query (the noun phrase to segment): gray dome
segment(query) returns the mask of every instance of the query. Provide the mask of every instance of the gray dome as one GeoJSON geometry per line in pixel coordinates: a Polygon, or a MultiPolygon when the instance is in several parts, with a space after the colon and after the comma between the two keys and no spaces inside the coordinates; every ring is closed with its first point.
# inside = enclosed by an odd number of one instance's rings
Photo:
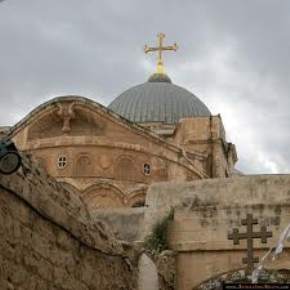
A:
{"type": "Polygon", "coordinates": [[[209,117],[211,114],[209,110],[204,103],[199,100],[195,95],[183,88],[172,84],[170,78],[163,74],[154,74],[149,78],[148,82],[138,85],[127,90],[110,103],[108,108],[125,118],[133,122],[139,123],[152,122],[162,122],[170,124],[178,122],[181,118],[188,117],[209,117]]]}

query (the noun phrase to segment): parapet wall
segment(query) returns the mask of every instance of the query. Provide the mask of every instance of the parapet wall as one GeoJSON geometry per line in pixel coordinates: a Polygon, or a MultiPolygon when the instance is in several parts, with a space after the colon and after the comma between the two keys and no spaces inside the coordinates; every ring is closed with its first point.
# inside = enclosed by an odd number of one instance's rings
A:
{"type": "Polygon", "coordinates": [[[8,176],[0,175],[0,289],[39,289],[43,290],[50,289],[100,290],[113,289],[125,290],[136,289],[137,277],[137,258],[131,247],[124,249],[123,245],[116,240],[106,225],[101,222],[92,219],[83,202],[74,194],[66,191],[52,179],[31,165],[28,159],[24,158],[24,166],[16,174],[8,176]]]}
{"type": "Polygon", "coordinates": [[[192,182],[169,182],[155,183],[149,188],[146,199],[146,203],[148,207],[145,214],[145,226],[144,235],[148,234],[155,223],[163,217],[167,215],[171,208],[175,208],[175,216],[183,214],[204,213],[198,219],[198,224],[206,226],[217,224],[219,220],[217,215],[219,211],[223,211],[225,215],[223,218],[227,219],[233,227],[239,220],[243,218],[242,214],[249,212],[253,212],[262,217],[269,210],[273,211],[272,219],[267,221],[273,225],[282,224],[287,225],[288,211],[286,216],[281,214],[283,208],[286,209],[290,206],[290,175],[254,175],[252,176],[244,176],[229,178],[199,180],[192,182]],[[235,217],[241,217],[236,221],[235,217]]]}
{"type": "MultiPolygon", "coordinates": [[[[281,234],[290,222],[290,175],[259,175],[255,176],[246,176],[231,178],[204,180],[185,183],[161,183],[153,185],[149,188],[146,202],[148,206],[144,222],[145,228],[144,233],[145,237],[151,231],[154,224],[168,214],[173,207],[174,217],[170,226],[169,235],[170,249],[177,252],[177,290],[192,290],[201,283],[219,275],[244,268],[243,258],[247,255],[247,240],[242,240],[238,245],[234,245],[233,240],[228,240],[228,234],[233,232],[233,228],[238,229],[240,233],[245,233],[247,229],[242,223],[249,213],[259,222],[253,227],[253,232],[260,232],[262,226],[266,226],[267,230],[272,232],[272,237],[267,238],[267,243],[262,243],[261,239],[254,239],[254,251],[255,257],[262,257],[270,248],[275,247],[281,234]]],[[[268,269],[290,269],[289,257],[290,253],[290,243],[285,241],[283,255],[276,260],[265,265],[268,269]]]]}
{"type": "Polygon", "coordinates": [[[91,213],[93,218],[103,221],[107,224],[114,233],[119,240],[130,242],[134,242],[139,241],[142,233],[144,217],[144,213],[147,207],[139,207],[137,208],[120,208],[100,209],[96,210],[91,213]]]}

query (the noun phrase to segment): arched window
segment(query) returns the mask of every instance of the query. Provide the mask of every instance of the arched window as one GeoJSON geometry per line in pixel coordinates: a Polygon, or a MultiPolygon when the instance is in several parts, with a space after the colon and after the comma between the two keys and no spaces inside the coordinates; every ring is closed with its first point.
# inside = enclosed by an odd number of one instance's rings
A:
{"type": "Polygon", "coordinates": [[[151,168],[149,164],[145,163],[143,167],[143,171],[144,175],[150,175],[151,173],[151,168]]]}
{"type": "Polygon", "coordinates": [[[125,207],[123,200],[124,194],[113,186],[106,184],[100,184],[98,185],[94,185],[90,187],[83,192],[83,197],[85,202],[90,209],[93,210],[101,208],[118,208],[125,207]]]}
{"type": "Polygon", "coordinates": [[[116,162],[115,173],[116,179],[123,180],[135,181],[138,180],[139,175],[134,165],[134,161],[131,158],[127,157],[122,157],[116,162]]]}
{"type": "Polygon", "coordinates": [[[90,176],[92,175],[94,170],[93,165],[93,157],[88,154],[82,154],[82,155],[78,157],[75,168],[75,175],[79,177],[83,177],[90,176]]]}

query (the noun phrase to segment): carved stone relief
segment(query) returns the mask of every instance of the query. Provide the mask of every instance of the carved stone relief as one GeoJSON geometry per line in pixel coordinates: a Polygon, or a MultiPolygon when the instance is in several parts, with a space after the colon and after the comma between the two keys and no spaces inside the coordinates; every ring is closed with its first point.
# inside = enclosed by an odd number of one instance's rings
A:
{"type": "Polygon", "coordinates": [[[56,111],[46,114],[39,119],[38,119],[33,123],[32,123],[28,129],[28,134],[27,136],[28,140],[47,138],[60,136],[63,135],[62,129],[63,123],[61,119],[56,116],[55,117],[55,112],[56,111]]]}
{"type": "Polygon", "coordinates": [[[80,154],[77,158],[75,165],[75,169],[74,172],[75,176],[80,177],[90,176],[93,175],[93,158],[88,154],[80,154]]]}
{"type": "Polygon", "coordinates": [[[131,157],[127,156],[121,156],[117,161],[115,167],[114,174],[115,172],[115,178],[119,180],[136,181],[140,180],[141,179],[140,175],[141,177],[140,171],[138,170],[136,165],[131,157]]]}
{"type": "Polygon", "coordinates": [[[71,130],[71,120],[75,119],[76,117],[74,110],[74,104],[73,102],[71,103],[59,103],[57,104],[58,108],[58,110],[56,114],[60,117],[63,123],[62,128],[62,132],[65,133],[69,133],[71,130]]]}
{"type": "Polygon", "coordinates": [[[93,186],[85,191],[83,194],[84,201],[91,210],[101,208],[110,208],[124,207],[123,196],[124,195],[115,188],[114,187],[107,184],[103,184],[105,185],[99,185],[93,186]]]}
{"type": "Polygon", "coordinates": [[[87,110],[84,108],[80,107],[76,107],[75,110],[76,114],[76,118],[72,121],[72,128],[73,128],[70,134],[73,135],[77,136],[82,135],[97,136],[104,135],[106,124],[99,116],[91,111],[87,110]]]}
{"type": "Polygon", "coordinates": [[[62,102],[57,104],[55,109],[39,117],[31,126],[28,131],[28,140],[55,137],[63,135],[80,136],[96,136],[103,135],[105,130],[106,124],[97,114],[91,111],[79,106],[74,102],[62,102]]]}
{"type": "Polygon", "coordinates": [[[99,162],[99,166],[104,170],[105,170],[112,166],[112,158],[110,156],[106,155],[101,155],[98,160],[99,162]]]}

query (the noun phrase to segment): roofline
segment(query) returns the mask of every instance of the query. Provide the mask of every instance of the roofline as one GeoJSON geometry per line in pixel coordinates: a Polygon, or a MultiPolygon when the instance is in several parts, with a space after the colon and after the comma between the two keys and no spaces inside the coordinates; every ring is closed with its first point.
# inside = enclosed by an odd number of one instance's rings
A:
{"type": "MultiPolygon", "coordinates": [[[[25,125],[35,116],[45,109],[50,105],[55,104],[59,102],[75,101],[92,106],[99,109],[104,113],[111,117],[111,120],[120,123],[124,126],[132,128],[144,137],[149,138],[155,143],[161,143],[165,145],[168,149],[182,154],[183,150],[179,147],[173,144],[168,142],[162,138],[150,131],[150,130],[130,121],[114,112],[108,108],[103,105],[88,98],[76,95],[69,95],[65,96],[59,96],[41,104],[34,109],[29,113],[21,120],[9,129],[7,133],[8,138],[13,138],[21,129],[25,125]]],[[[195,173],[202,178],[206,178],[203,172],[201,172],[186,160],[186,161],[190,166],[195,173]]]]}
{"type": "Polygon", "coordinates": [[[15,131],[17,132],[24,124],[28,123],[30,119],[44,110],[49,106],[60,102],[77,101],[81,103],[86,104],[92,105],[97,108],[108,114],[115,119],[117,119],[123,123],[132,127],[142,132],[160,140],[161,141],[165,141],[157,135],[153,133],[148,129],[141,126],[123,117],[116,113],[112,110],[97,102],[91,99],[82,96],[76,95],[67,95],[55,97],[41,104],[31,111],[22,119],[14,125],[7,127],[8,131],[8,136],[14,135],[15,131]]]}
{"type": "MultiPolygon", "coordinates": [[[[129,88],[124,91],[120,94],[108,104],[108,108],[113,110],[117,113],[119,113],[127,117],[134,122],[142,123],[153,122],[160,122],[168,124],[177,124],[180,118],[185,117],[209,117],[213,115],[211,111],[207,105],[196,95],[187,89],[181,86],[172,83],[164,82],[148,82],[148,81],[136,85],[129,88]],[[136,103],[136,99],[138,100],[144,98],[144,93],[147,97],[146,90],[147,86],[151,86],[154,88],[157,84],[162,87],[164,86],[170,89],[178,90],[186,94],[186,97],[191,99],[191,102],[197,102],[201,108],[197,109],[192,109],[189,113],[184,116],[180,116],[171,113],[172,116],[167,118],[168,117],[164,116],[160,119],[156,121],[152,115],[145,117],[144,116],[140,117],[141,114],[132,113],[132,112],[125,109],[122,103],[123,97],[128,102],[128,98],[132,104],[133,103],[134,108],[137,107],[136,103]],[[135,99],[135,103],[131,101],[135,99]]],[[[173,94],[172,96],[177,95],[173,94]]]]}

